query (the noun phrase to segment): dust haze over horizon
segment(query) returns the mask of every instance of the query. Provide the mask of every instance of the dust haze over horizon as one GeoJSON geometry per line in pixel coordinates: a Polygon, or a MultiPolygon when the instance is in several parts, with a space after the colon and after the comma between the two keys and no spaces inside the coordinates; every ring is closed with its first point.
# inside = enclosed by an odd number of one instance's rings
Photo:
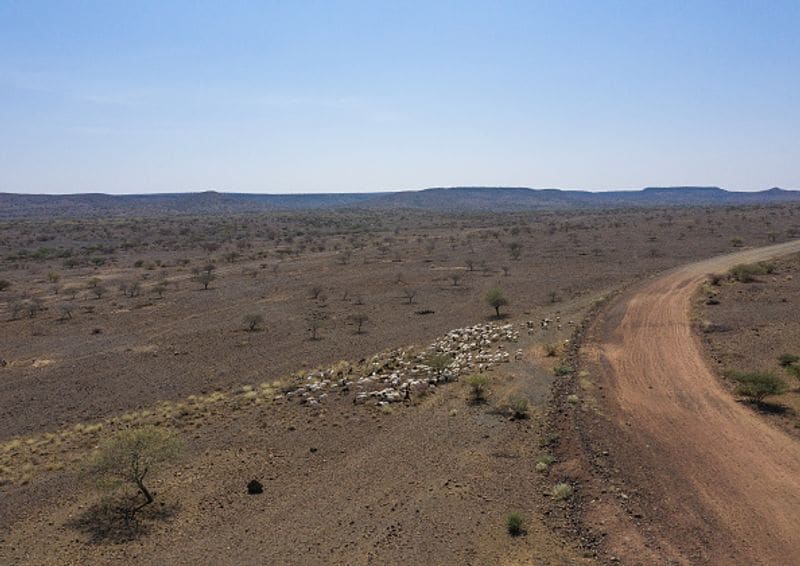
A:
{"type": "Polygon", "coordinates": [[[41,193],[142,193],[200,191],[285,193],[370,192],[454,186],[503,186],[601,190],[683,185],[719,186],[734,191],[800,187],[800,75],[800,3],[680,2],[657,5],[629,2],[601,2],[273,3],[76,3],[0,1],[0,192],[41,193]]]}

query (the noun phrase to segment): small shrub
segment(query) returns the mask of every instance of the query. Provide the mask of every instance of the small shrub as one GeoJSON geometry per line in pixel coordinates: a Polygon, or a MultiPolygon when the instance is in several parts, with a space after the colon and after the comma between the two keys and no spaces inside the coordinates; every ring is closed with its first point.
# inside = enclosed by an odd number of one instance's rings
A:
{"type": "Polygon", "coordinates": [[[572,394],[567,397],[567,401],[571,404],[576,404],[579,402],[579,398],[577,395],[573,394],[572,394]]]}
{"type": "Polygon", "coordinates": [[[760,404],[769,396],[779,395],[785,392],[787,388],[786,384],[777,376],[768,372],[742,372],[733,370],[726,372],[727,377],[737,382],[736,393],[760,404]]]}
{"type": "Polygon", "coordinates": [[[729,275],[733,280],[744,283],[754,282],[757,275],[770,274],[775,272],[775,265],[767,262],[758,262],[760,263],[746,264],[740,264],[733,267],[729,270],[729,275]]]}
{"type": "Polygon", "coordinates": [[[785,368],[787,372],[795,378],[799,380],[800,380],[800,366],[793,364],[791,365],[785,367],[785,368]]]}
{"type": "Polygon", "coordinates": [[[561,377],[569,375],[574,373],[574,369],[569,366],[558,366],[553,369],[555,376],[561,377]]]}
{"type": "Polygon", "coordinates": [[[573,493],[573,489],[571,485],[567,483],[557,483],[553,488],[551,494],[552,498],[557,501],[563,500],[567,499],[571,497],[573,493]]]}
{"type": "Polygon", "coordinates": [[[786,368],[795,364],[800,361],[800,357],[792,354],[785,353],[781,355],[778,359],[780,366],[786,368]]]}
{"type": "Polygon", "coordinates": [[[511,401],[510,407],[512,412],[512,418],[519,420],[523,420],[529,418],[529,404],[527,399],[523,398],[517,398],[511,401]]]}
{"type": "Polygon", "coordinates": [[[547,344],[545,345],[544,346],[544,350],[547,357],[554,357],[557,355],[558,351],[558,345],[556,344],[547,344]]]}
{"type": "Polygon", "coordinates": [[[203,286],[203,290],[208,290],[210,284],[217,277],[210,271],[204,271],[206,272],[199,273],[193,277],[193,280],[203,286]]]}
{"type": "Polygon", "coordinates": [[[474,374],[467,377],[466,382],[470,388],[473,402],[477,403],[483,401],[485,390],[488,384],[488,380],[485,375],[478,374],[474,374]]]}
{"type": "Polygon", "coordinates": [[[507,530],[510,535],[515,537],[523,534],[523,528],[524,520],[521,514],[514,512],[507,515],[506,520],[506,524],[507,530]]]}
{"type": "Polygon", "coordinates": [[[542,472],[546,471],[549,467],[551,465],[556,461],[555,457],[548,453],[544,453],[536,459],[535,468],[536,471],[542,472]]]}
{"type": "Polygon", "coordinates": [[[257,330],[264,321],[264,316],[260,313],[251,313],[244,315],[243,320],[247,328],[247,330],[252,332],[257,330]]]}
{"type": "Polygon", "coordinates": [[[554,445],[558,443],[560,438],[558,433],[550,432],[545,435],[540,441],[540,445],[543,449],[554,445]]]}

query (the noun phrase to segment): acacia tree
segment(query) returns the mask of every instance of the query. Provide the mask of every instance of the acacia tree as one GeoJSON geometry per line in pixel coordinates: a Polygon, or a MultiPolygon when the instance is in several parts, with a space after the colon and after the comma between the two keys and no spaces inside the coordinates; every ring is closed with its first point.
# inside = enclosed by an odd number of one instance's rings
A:
{"type": "Polygon", "coordinates": [[[753,401],[759,405],[763,404],[766,397],[783,394],[788,389],[784,381],[777,376],[768,372],[749,372],[731,371],[726,374],[737,382],[736,393],[745,397],[753,401]]]}
{"type": "Polygon", "coordinates": [[[309,311],[306,315],[305,320],[308,326],[308,330],[311,335],[311,340],[319,340],[318,331],[319,329],[327,318],[327,314],[320,310],[316,310],[309,311]]]}
{"type": "Polygon", "coordinates": [[[509,304],[508,300],[505,296],[502,290],[498,288],[493,288],[488,291],[485,296],[485,300],[488,305],[495,309],[497,318],[501,317],[500,316],[500,308],[509,304]]]}
{"type": "Polygon", "coordinates": [[[169,430],[151,425],[122,430],[116,433],[100,445],[99,451],[92,463],[92,469],[106,483],[111,485],[132,484],[145,499],[143,503],[129,510],[132,515],[155,500],[144,482],[148,474],[154,472],[160,464],[175,459],[181,450],[180,440],[169,430]]]}
{"type": "Polygon", "coordinates": [[[98,299],[102,298],[103,294],[107,291],[104,285],[98,283],[95,286],[91,287],[91,290],[96,297],[98,299]]]}
{"type": "Polygon", "coordinates": [[[363,332],[362,330],[363,324],[367,322],[369,318],[366,314],[360,313],[357,313],[350,315],[349,319],[356,327],[356,334],[362,334],[363,332]]]}
{"type": "Polygon", "coordinates": [[[208,290],[210,284],[216,277],[212,271],[206,270],[195,275],[194,280],[202,285],[204,290],[208,290]]]}
{"type": "Polygon", "coordinates": [[[425,359],[425,365],[431,368],[437,380],[446,382],[449,381],[449,375],[447,371],[455,359],[450,355],[443,353],[430,353],[425,359]]]}

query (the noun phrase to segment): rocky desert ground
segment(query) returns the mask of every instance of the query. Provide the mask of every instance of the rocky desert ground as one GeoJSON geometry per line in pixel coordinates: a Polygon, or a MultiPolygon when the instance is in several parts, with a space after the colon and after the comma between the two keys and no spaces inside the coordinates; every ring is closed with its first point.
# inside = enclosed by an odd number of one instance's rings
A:
{"type": "MultiPolygon", "coordinates": [[[[743,485],[721,453],[716,461],[702,448],[728,434],[754,478],[766,446],[796,456],[796,383],[778,356],[800,352],[795,330],[800,206],[786,203],[767,206],[720,206],[520,212],[426,212],[410,210],[312,210],[184,216],[17,218],[0,221],[0,564],[208,563],[213,564],[461,564],[736,563],[737,558],[792,561],[791,510],[771,503],[795,485],[763,482],[750,504],[773,531],[762,537],[734,503],[721,504],[702,474],[725,478],[732,494],[743,485]],[[132,518],[121,513],[137,490],[101,486],[91,464],[110,437],[144,425],[166,429],[181,441],[180,453],[147,476],[155,499],[132,518]],[[792,387],[765,405],[742,401],[722,373],[730,368],[774,371],[792,387]],[[663,370],[671,360],[691,360],[688,377],[703,374],[705,390],[683,389],[663,370]],[[746,284],[731,277],[730,268],[767,261],[775,265],[746,284]],[[696,441],[695,417],[706,403],[720,411],[706,414],[708,439],[696,441]],[[770,442],[735,443],[755,427],[770,442]],[[493,289],[506,299],[497,312],[485,299],[493,289]],[[723,419],[729,428],[713,429],[714,418],[723,419]],[[518,515],[522,527],[511,529],[510,516],[518,515]]],[[[769,459],[764,471],[780,476],[795,463],[769,459]]]]}

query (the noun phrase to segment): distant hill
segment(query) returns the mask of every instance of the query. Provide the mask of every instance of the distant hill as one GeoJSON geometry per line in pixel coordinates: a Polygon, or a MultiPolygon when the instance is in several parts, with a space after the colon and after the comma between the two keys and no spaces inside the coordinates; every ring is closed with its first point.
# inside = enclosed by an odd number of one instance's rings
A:
{"type": "Polygon", "coordinates": [[[0,218],[51,217],[185,215],[208,214],[240,214],[287,210],[356,209],[388,210],[393,209],[415,209],[445,212],[543,210],[619,207],[709,206],[800,202],[800,191],[775,188],[763,191],[747,192],[728,191],[717,187],[649,187],[641,190],[594,192],[578,190],[536,189],[517,187],[467,187],[435,188],[413,191],[363,193],[335,193],[286,195],[207,192],[191,193],[169,193],[145,195],[112,195],[97,193],[66,195],[35,195],[0,193],[0,218]]]}

